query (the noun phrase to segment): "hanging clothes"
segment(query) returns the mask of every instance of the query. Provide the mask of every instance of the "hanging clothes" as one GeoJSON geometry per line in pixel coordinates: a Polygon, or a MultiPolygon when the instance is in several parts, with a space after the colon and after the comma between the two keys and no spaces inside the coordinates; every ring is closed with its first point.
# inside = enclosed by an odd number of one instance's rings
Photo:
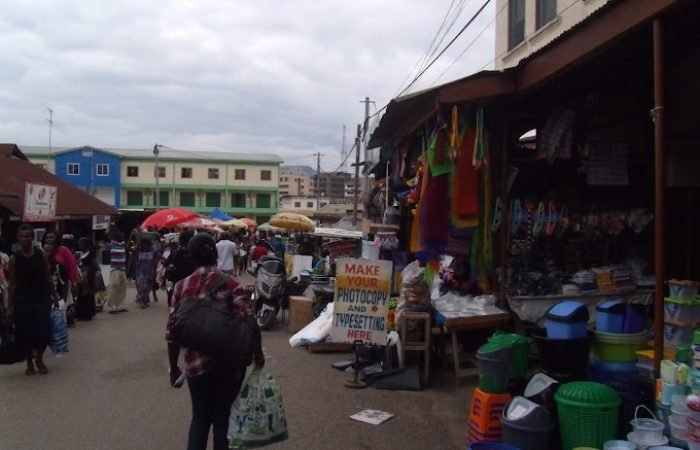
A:
{"type": "Polygon", "coordinates": [[[427,176],[428,180],[425,191],[422,193],[421,204],[421,235],[424,248],[432,251],[443,250],[446,246],[449,235],[450,217],[450,212],[449,208],[445,207],[449,197],[450,185],[450,176],[447,174],[436,176],[431,175],[427,176]]]}
{"type": "Polygon", "coordinates": [[[462,131],[463,137],[456,153],[455,168],[452,174],[451,198],[453,219],[456,222],[468,220],[475,225],[478,224],[478,218],[474,216],[478,213],[479,181],[479,175],[473,164],[472,157],[476,133],[475,127],[464,124],[462,131]]]}

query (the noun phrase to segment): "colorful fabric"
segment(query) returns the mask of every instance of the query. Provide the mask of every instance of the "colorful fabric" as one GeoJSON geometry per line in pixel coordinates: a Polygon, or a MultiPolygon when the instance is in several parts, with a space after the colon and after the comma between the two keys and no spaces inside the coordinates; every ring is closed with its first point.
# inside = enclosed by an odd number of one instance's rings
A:
{"type": "Polygon", "coordinates": [[[449,156],[447,130],[443,127],[433,132],[428,149],[428,157],[430,168],[430,174],[435,177],[449,173],[454,170],[454,165],[449,156]]]}
{"type": "Polygon", "coordinates": [[[110,264],[112,270],[119,270],[126,271],[126,248],[124,242],[112,241],[110,247],[110,264]]]}
{"type": "Polygon", "coordinates": [[[56,261],[58,263],[66,269],[68,276],[73,283],[77,283],[80,281],[81,277],[80,271],[74,255],[70,250],[70,249],[65,246],[60,245],[56,249],[54,254],[54,258],[56,261]]]}
{"type": "MultiPolygon", "coordinates": [[[[172,311],[176,308],[178,303],[187,298],[202,297],[208,295],[209,291],[213,288],[222,272],[216,267],[200,267],[192,274],[176,283],[172,299],[172,311]]],[[[227,281],[215,294],[215,298],[220,301],[232,301],[235,315],[244,316],[253,314],[252,305],[249,298],[234,277],[229,277],[227,281]]],[[[193,377],[204,373],[211,365],[210,357],[202,353],[187,349],[184,355],[186,375],[193,377]]],[[[166,329],[170,328],[170,320],[169,320],[166,329]]]]}
{"type": "MultiPolygon", "coordinates": [[[[476,131],[474,127],[465,124],[463,131],[463,138],[458,148],[455,171],[452,174],[452,186],[451,190],[452,210],[453,220],[457,222],[465,220],[470,220],[469,224],[472,226],[478,225],[478,218],[474,216],[478,213],[479,183],[479,176],[477,171],[473,164],[472,155],[476,137],[476,131]]],[[[461,229],[465,224],[459,224],[461,229]]]]}

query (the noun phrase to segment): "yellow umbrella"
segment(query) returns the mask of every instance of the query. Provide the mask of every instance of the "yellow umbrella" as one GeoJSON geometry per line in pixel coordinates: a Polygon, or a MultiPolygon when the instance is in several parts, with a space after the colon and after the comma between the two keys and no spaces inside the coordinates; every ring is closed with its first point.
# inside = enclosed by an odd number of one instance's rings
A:
{"type": "Polygon", "coordinates": [[[225,221],[220,224],[221,227],[230,228],[234,228],[241,229],[248,228],[248,225],[244,222],[238,219],[230,219],[232,220],[225,221]]]}
{"type": "Polygon", "coordinates": [[[315,227],[315,223],[309,217],[296,213],[278,213],[271,217],[269,224],[281,228],[288,230],[301,231],[313,231],[315,227]]]}

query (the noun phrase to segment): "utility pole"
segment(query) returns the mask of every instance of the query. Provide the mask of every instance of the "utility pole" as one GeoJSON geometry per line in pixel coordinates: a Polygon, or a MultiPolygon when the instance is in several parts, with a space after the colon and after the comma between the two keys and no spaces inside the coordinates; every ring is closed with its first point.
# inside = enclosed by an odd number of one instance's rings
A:
{"type": "Polygon", "coordinates": [[[355,226],[357,222],[358,208],[359,186],[359,178],[360,156],[361,125],[359,123],[357,126],[357,133],[354,146],[356,153],[355,171],[354,186],[353,214],[353,226],[355,226]]]}
{"type": "MultiPolygon", "coordinates": [[[[317,157],[317,161],[316,190],[317,204],[316,209],[317,213],[320,209],[321,189],[321,182],[320,161],[320,157],[323,156],[320,152],[313,155],[317,157]]],[[[318,221],[318,216],[317,219],[318,221]]]]}
{"type": "MultiPolygon", "coordinates": [[[[49,161],[47,165],[50,171],[50,161],[52,154],[52,133],[53,119],[52,120],[53,113],[53,109],[46,107],[49,112],[49,117],[47,120],[49,124],[49,161]]],[[[56,172],[54,169],[54,173],[56,172]]]]}
{"type": "MultiPolygon", "coordinates": [[[[365,97],[365,99],[359,102],[365,104],[365,115],[363,128],[362,133],[362,141],[365,142],[364,155],[364,163],[366,164],[368,160],[368,151],[366,143],[366,139],[368,131],[369,121],[369,107],[370,103],[374,104],[376,102],[371,101],[369,97],[365,97]]],[[[363,191],[369,191],[369,180],[368,175],[369,175],[366,171],[364,175],[363,186],[363,191]]],[[[356,150],[359,152],[360,147],[356,150]]]]}
{"type": "Polygon", "coordinates": [[[156,211],[160,211],[160,199],[159,176],[159,146],[156,142],[153,149],[153,153],[155,158],[155,166],[154,170],[155,180],[155,201],[156,211]]]}

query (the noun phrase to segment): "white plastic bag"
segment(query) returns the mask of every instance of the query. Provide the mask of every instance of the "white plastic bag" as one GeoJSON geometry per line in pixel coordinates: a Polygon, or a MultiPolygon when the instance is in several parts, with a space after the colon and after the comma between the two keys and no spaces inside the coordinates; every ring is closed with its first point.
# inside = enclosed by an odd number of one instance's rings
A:
{"type": "Polygon", "coordinates": [[[237,449],[261,446],[287,439],[287,426],[280,385],[273,376],[260,369],[254,369],[247,378],[231,408],[228,431],[229,447],[237,449]]]}
{"type": "Polygon", "coordinates": [[[325,341],[325,340],[330,334],[332,326],[334,306],[332,302],[328,304],[317,318],[291,337],[289,341],[291,347],[296,347],[325,341]]]}

